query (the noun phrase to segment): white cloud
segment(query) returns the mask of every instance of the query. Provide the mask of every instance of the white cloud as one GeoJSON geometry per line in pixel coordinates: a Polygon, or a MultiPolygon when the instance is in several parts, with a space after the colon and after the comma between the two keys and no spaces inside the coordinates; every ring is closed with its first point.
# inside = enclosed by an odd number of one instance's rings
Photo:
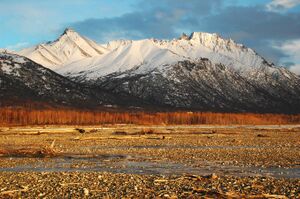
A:
{"type": "Polygon", "coordinates": [[[299,75],[300,75],[300,64],[297,64],[290,67],[290,69],[291,71],[299,75]]]}
{"type": "Polygon", "coordinates": [[[27,42],[22,42],[12,45],[7,46],[6,49],[16,51],[29,46],[30,44],[27,42]]]}
{"type": "Polygon", "coordinates": [[[298,40],[293,40],[285,42],[280,45],[274,45],[274,47],[282,51],[282,52],[288,56],[280,61],[283,62],[281,63],[288,62],[294,63],[294,64],[290,66],[290,70],[295,73],[299,75],[300,75],[300,39],[296,39],[298,40]]]}
{"type": "Polygon", "coordinates": [[[272,11],[279,11],[292,8],[300,4],[300,0],[272,0],[271,2],[266,5],[267,10],[272,11]]]}

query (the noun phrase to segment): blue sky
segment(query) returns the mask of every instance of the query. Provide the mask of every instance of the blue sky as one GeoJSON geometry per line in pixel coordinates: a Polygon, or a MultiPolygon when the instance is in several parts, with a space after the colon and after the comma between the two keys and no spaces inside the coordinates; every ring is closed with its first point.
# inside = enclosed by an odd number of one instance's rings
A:
{"type": "Polygon", "coordinates": [[[300,0],[174,0],[68,0],[0,0],[0,48],[7,48],[15,50],[56,39],[66,27],[71,27],[80,33],[98,42],[106,42],[113,39],[138,39],[152,37],[152,38],[167,39],[177,37],[183,32],[190,33],[195,31],[216,32],[227,38],[231,38],[252,48],[272,62],[290,67],[292,71],[300,73],[300,0]]]}

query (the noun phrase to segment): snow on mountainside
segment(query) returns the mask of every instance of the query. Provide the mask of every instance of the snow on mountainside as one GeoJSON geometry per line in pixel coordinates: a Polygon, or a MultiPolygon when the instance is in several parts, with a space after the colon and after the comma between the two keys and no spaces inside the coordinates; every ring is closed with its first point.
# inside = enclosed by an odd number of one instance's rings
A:
{"type": "Polygon", "coordinates": [[[97,44],[91,40],[80,35],[71,29],[66,29],[64,32],[56,41],[38,45],[34,47],[21,50],[18,54],[22,55],[29,58],[38,63],[53,70],[57,69],[65,64],[85,58],[92,57],[106,53],[108,50],[100,45],[97,44]]]}
{"type": "Polygon", "coordinates": [[[218,34],[214,34],[198,32],[193,32],[189,38],[185,35],[181,36],[179,39],[175,39],[171,41],[166,41],[156,40],[157,45],[158,45],[162,48],[168,49],[172,51],[185,57],[192,59],[196,59],[201,57],[206,58],[217,64],[220,63],[240,71],[249,69],[250,68],[257,68],[261,67],[263,62],[265,62],[263,58],[256,54],[253,50],[242,45],[236,43],[230,39],[229,40],[221,38],[218,34]]]}
{"type": "Polygon", "coordinates": [[[61,74],[73,76],[74,75],[83,76],[89,79],[96,79],[100,77],[114,73],[119,73],[136,68],[135,73],[145,73],[150,71],[158,67],[162,67],[166,64],[173,64],[183,59],[183,57],[174,53],[167,49],[163,49],[156,45],[153,40],[146,39],[146,40],[135,41],[133,42],[128,42],[127,41],[125,45],[121,45],[117,48],[112,51],[101,56],[86,59],[71,63],[71,64],[61,68],[56,71],[61,74]]]}
{"type": "Polygon", "coordinates": [[[114,50],[120,47],[120,46],[124,46],[132,43],[132,40],[116,40],[108,42],[105,46],[104,44],[103,46],[112,51],[113,50],[114,50]]]}
{"type": "Polygon", "coordinates": [[[267,69],[272,70],[272,65],[266,61],[260,56],[256,54],[253,50],[231,40],[222,39],[219,35],[215,34],[195,32],[189,37],[185,35],[178,39],[168,40],[164,40],[148,39],[135,41],[127,40],[118,40],[110,42],[104,46],[111,51],[99,56],[84,59],[76,61],[61,67],[56,71],[66,76],[76,77],[80,76],[90,80],[90,79],[94,80],[109,74],[119,72],[123,72],[137,67],[140,68],[134,72],[138,73],[143,73],[152,70],[157,67],[160,68],[167,65],[171,65],[179,61],[189,60],[196,61],[201,58],[207,58],[215,64],[219,64],[220,63],[246,76],[250,73],[254,71],[267,69]]]}

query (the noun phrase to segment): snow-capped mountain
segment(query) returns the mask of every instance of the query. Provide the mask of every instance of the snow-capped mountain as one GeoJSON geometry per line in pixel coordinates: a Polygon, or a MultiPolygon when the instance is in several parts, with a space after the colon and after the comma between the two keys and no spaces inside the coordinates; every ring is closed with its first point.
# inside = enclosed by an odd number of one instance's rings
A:
{"type": "Polygon", "coordinates": [[[64,65],[71,62],[83,59],[84,58],[92,57],[106,53],[110,51],[100,45],[99,45],[91,40],[80,35],[71,29],[66,29],[64,32],[56,41],[38,45],[33,47],[21,50],[18,54],[25,56],[38,63],[53,70],[55,70],[64,65]]]}
{"type": "MultiPolygon", "coordinates": [[[[230,39],[224,39],[215,34],[196,32],[188,36],[183,34],[179,39],[167,40],[147,39],[134,41],[130,40],[116,40],[100,47],[106,50],[102,54],[92,55],[77,60],[67,61],[57,67],[55,71],[76,81],[110,91],[116,94],[126,94],[142,100],[151,104],[198,110],[219,111],[283,112],[300,112],[300,77],[284,68],[275,66],[267,61],[253,50],[235,42],[230,39]]],[[[63,45],[59,48],[64,49],[63,45]]]]}
{"type": "Polygon", "coordinates": [[[139,70],[135,72],[142,73],[164,65],[169,65],[177,62],[186,60],[195,61],[201,58],[206,58],[216,64],[222,63],[224,65],[247,76],[249,72],[272,66],[251,49],[236,43],[230,39],[228,40],[221,38],[218,34],[200,33],[195,32],[189,37],[185,35],[181,36],[179,39],[167,40],[148,39],[136,41],[124,40],[120,40],[109,42],[105,47],[111,51],[101,56],[94,57],[77,61],[60,68],[56,71],[62,74],[66,74],[72,76],[84,76],[89,79],[96,79],[102,76],[117,72],[123,72],[129,69],[139,66],[139,70]]]}
{"type": "Polygon", "coordinates": [[[129,40],[118,40],[109,42],[105,45],[98,44],[80,35],[71,29],[66,29],[62,35],[55,41],[22,50],[18,54],[25,56],[40,64],[53,70],[63,75],[84,77],[88,79],[96,79],[112,73],[121,72],[140,66],[139,73],[147,72],[157,67],[173,64],[179,61],[189,60],[195,61],[201,58],[207,58],[211,61],[216,64],[220,63],[248,76],[248,72],[252,72],[256,69],[267,68],[272,65],[258,55],[251,49],[236,43],[232,40],[223,39],[219,35],[215,34],[196,32],[192,33],[191,36],[183,35],[178,39],[168,40],[164,40],[148,39],[135,41],[129,40]]]}

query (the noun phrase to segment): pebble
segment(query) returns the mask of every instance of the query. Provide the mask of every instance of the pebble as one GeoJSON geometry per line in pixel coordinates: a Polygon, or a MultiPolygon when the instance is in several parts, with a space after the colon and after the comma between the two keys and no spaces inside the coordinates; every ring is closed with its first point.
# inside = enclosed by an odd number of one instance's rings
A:
{"type": "Polygon", "coordinates": [[[287,197],[292,195],[296,198],[300,198],[298,185],[299,181],[296,179],[281,179],[262,177],[242,177],[224,176],[220,175],[213,179],[210,177],[192,175],[188,176],[173,175],[169,176],[151,175],[121,174],[105,173],[101,173],[102,178],[107,182],[97,180],[100,172],[56,172],[48,173],[44,176],[34,172],[21,172],[17,173],[7,172],[0,172],[0,199],[3,193],[18,194],[8,192],[11,190],[17,190],[21,187],[17,184],[25,184],[30,188],[24,189],[19,193],[21,198],[35,198],[47,196],[55,198],[79,198],[83,196],[90,198],[98,198],[107,197],[107,193],[112,198],[118,198],[128,196],[135,198],[155,197],[172,198],[186,198],[190,196],[195,197],[205,195],[212,198],[227,198],[228,194],[232,194],[237,198],[242,198],[246,196],[254,196],[264,198],[266,196],[275,196],[279,198],[287,197]],[[62,182],[66,186],[61,186],[62,182]]]}
{"type": "Polygon", "coordinates": [[[85,196],[89,196],[89,190],[87,188],[83,188],[83,192],[85,196]]]}

